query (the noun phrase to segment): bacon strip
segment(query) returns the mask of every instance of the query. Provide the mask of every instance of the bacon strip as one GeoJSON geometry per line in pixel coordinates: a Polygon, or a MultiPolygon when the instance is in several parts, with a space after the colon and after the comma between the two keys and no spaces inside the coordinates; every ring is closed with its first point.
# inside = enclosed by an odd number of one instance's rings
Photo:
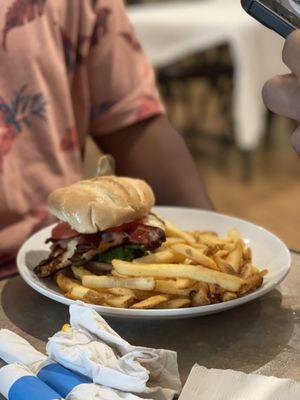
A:
{"type": "Polygon", "coordinates": [[[142,245],[148,250],[152,251],[161,246],[161,245],[166,239],[165,233],[162,229],[155,227],[143,225],[139,225],[136,229],[129,233],[128,232],[129,241],[133,243],[137,243],[142,245]]]}

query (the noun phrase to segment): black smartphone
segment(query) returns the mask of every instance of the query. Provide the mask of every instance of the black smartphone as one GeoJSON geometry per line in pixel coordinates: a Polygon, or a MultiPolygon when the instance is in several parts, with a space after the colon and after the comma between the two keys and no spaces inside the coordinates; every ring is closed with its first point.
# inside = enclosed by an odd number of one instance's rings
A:
{"type": "Polygon", "coordinates": [[[253,17],[267,27],[278,33],[285,38],[294,30],[300,28],[300,0],[241,0],[242,7],[253,17]]]}

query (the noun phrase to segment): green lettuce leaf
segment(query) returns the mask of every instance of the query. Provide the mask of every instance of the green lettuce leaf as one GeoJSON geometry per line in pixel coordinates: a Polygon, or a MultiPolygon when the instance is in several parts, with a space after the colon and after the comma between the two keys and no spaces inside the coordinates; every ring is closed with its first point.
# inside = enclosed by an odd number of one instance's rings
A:
{"type": "Polygon", "coordinates": [[[106,263],[111,264],[113,259],[117,259],[125,261],[132,261],[133,259],[141,257],[147,255],[148,253],[143,245],[135,244],[125,244],[111,248],[104,253],[100,253],[93,257],[93,261],[106,263]]]}

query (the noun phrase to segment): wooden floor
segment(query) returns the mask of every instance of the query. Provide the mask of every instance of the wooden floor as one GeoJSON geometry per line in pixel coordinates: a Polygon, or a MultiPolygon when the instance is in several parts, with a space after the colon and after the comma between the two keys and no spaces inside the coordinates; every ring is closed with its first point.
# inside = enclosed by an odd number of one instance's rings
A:
{"type": "Polygon", "coordinates": [[[253,177],[250,183],[243,182],[240,176],[241,172],[241,166],[239,154],[232,150],[225,154],[224,159],[221,163],[217,161],[218,157],[211,152],[199,151],[199,149],[191,148],[198,166],[206,182],[211,196],[218,211],[246,219],[265,227],[281,237],[290,247],[300,250],[300,159],[291,148],[289,141],[289,131],[291,127],[284,120],[279,120],[274,130],[273,143],[270,150],[262,149],[253,156],[253,177]]]}

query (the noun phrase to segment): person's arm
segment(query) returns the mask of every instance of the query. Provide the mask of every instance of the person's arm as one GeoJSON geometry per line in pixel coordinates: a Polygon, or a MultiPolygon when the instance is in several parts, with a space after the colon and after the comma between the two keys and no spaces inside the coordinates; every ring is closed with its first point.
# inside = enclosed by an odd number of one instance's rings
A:
{"type": "Polygon", "coordinates": [[[182,139],[169,123],[155,83],[155,74],[140,45],[126,12],[124,0],[102,0],[95,2],[95,17],[98,22],[96,26],[102,28],[96,30],[100,35],[98,39],[93,41],[96,45],[91,47],[87,63],[88,80],[90,92],[91,114],[89,130],[94,139],[98,144],[102,151],[112,154],[116,160],[117,174],[143,178],[153,187],[157,198],[157,204],[176,205],[206,208],[210,209],[212,206],[192,159],[182,139]],[[103,28],[103,17],[98,18],[104,13],[108,14],[103,28]]]}
{"type": "Polygon", "coordinates": [[[155,192],[157,199],[157,203],[163,205],[172,205],[202,208],[207,209],[213,209],[212,203],[206,191],[204,183],[198,173],[192,158],[182,138],[174,129],[164,115],[158,115],[144,121],[110,134],[99,137],[96,140],[102,151],[112,154],[116,158],[117,174],[138,177],[144,179],[151,185],[155,192]]]}
{"type": "MultiPolygon", "coordinates": [[[[263,98],[266,106],[273,112],[294,120],[300,123],[300,30],[295,30],[287,39],[283,51],[283,61],[292,73],[285,75],[277,76],[269,80],[265,85],[263,89],[263,98]]],[[[300,127],[299,125],[291,137],[292,144],[297,153],[300,155],[300,127]]]]}

